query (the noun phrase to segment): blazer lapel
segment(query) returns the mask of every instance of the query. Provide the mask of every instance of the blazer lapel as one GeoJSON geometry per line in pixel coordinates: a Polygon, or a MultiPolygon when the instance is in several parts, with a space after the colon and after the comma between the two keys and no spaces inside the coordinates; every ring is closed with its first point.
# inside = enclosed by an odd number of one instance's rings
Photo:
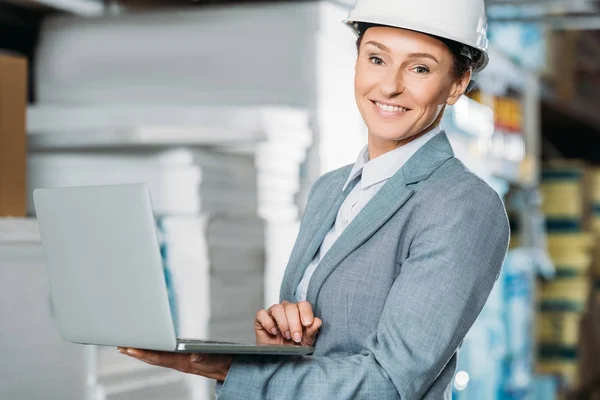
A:
{"type": "Polygon", "coordinates": [[[401,174],[396,174],[380,190],[367,205],[348,226],[320,262],[311,279],[307,294],[307,300],[314,307],[317,301],[318,293],[322,285],[344,258],[354,251],[378,230],[413,194],[413,190],[407,187],[401,174]]]}
{"type": "MultiPolygon", "coordinates": [[[[326,280],[342,261],[346,257],[366,241],[390,219],[410,198],[413,194],[414,190],[411,185],[427,178],[447,160],[453,156],[452,149],[444,132],[441,132],[424,145],[379,191],[347,227],[322,260],[312,276],[307,293],[307,301],[316,307],[319,291],[326,280]]],[[[321,244],[322,238],[314,238],[319,240],[317,246],[321,244]]],[[[332,224],[327,224],[327,232],[332,224]]]]}
{"type": "Polygon", "coordinates": [[[318,251],[324,239],[334,223],[340,207],[347,196],[355,185],[355,182],[347,187],[345,191],[341,190],[347,179],[350,168],[347,173],[339,175],[344,179],[340,179],[332,184],[330,190],[325,191],[326,197],[321,202],[314,214],[306,216],[307,224],[299,236],[293,250],[283,278],[280,296],[280,300],[286,300],[293,301],[293,297],[306,269],[318,251]]]}

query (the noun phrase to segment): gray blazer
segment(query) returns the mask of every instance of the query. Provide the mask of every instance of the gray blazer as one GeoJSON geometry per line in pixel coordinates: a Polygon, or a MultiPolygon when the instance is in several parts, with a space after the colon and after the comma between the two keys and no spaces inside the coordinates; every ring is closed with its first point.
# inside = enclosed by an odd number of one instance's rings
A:
{"type": "MultiPolygon", "coordinates": [[[[487,184],[469,171],[454,155],[446,134],[442,132],[425,144],[385,185],[349,225],[318,266],[309,284],[307,299],[323,322],[313,356],[255,358],[250,356],[236,357],[220,392],[219,399],[450,399],[459,346],[481,310],[497,278],[507,250],[509,231],[507,216],[501,199],[487,184]]],[[[294,301],[294,291],[336,217],[337,211],[351,189],[341,190],[352,167],[348,166],[323,175],[312,187],[298,237],[289,261],[281,288],[281,300],[294,301]]]]}

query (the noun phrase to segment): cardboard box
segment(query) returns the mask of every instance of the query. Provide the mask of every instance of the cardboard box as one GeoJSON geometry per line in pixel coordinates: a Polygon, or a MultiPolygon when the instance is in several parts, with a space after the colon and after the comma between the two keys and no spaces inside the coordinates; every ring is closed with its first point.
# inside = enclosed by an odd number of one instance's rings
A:
{"type": "Polygon", "coordinates": [[[0,217],[23,217],[26,213],[26,158],[27,154],[26,139],[27,76],[27,60],[22,56],[0,52],[0,217]]]}

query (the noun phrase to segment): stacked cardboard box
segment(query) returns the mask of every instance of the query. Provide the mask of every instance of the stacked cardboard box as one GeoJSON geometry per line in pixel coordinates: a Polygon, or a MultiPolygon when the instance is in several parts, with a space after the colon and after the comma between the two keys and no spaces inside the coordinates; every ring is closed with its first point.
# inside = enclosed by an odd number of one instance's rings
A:
{"type": "Polygon", "coordinates": [[[27,99],[27,62],[25,58],[20,56],[0,53],[0,217],[24,217],[25,213],[26,151],[26,132],[25,128],[27,99]]]}
{"type": "Polygon", "coordinates": [[[580,381],[579,373],[581,321],[586,312],[590,289],[589,271],[592,258],[592,237],[584,228],[584,200],[583,189],[584,167],[576,163],[559,162],[545,166],[542,176],[543,211],[546,218],[548,238],[548,252],[556,267],[555,277],[547,282],[541,282],[538,288],[538,310],[536,325],[538,348],[538,372],[545,374],[555,374],[560,376],[563,386],[569,388],[576,387],[580,381]]]}

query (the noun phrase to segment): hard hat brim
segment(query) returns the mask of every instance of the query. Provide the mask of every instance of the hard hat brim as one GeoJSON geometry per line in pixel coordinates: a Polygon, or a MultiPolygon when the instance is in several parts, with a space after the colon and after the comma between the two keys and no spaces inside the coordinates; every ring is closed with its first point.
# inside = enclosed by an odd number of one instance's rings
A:
{"type": "Polygon", "coordinates": [[[481,55],[480,60],[476,60],[473,72],[480,72],[489,64],[489,56],[487,50],[487,39],[481,37],[472,39],[472,43],[465,43],[465,40],[461,39],[457,36],[443,30],[433,28],[424,24],[422,25],[413,21],[401,21],[396,17],[390,18],[389,20],[383,17],[370,18],[368,17],[352,18],[349,17],[341,22],[350,27],[358,36],[359,33],[357,27],[357,23],[365,23],[392,27],[409,30],[451,40],[471,47],[479,51],[481,55]]]}

